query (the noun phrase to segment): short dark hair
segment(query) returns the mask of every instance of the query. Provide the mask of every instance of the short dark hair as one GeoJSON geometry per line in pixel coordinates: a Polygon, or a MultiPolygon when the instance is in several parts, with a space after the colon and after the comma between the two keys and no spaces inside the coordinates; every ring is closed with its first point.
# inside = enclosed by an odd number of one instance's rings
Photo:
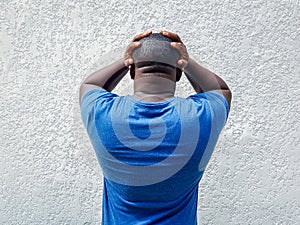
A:
{"type": "Polygon", "coordinates": [[[164,63],[177,67],[177,63],[180,57],[179,52],[175,49],[171,47],[170,42],[172,42],[171,38],[166,37],[159,33],[154,33],[138,41],[141,42],[141,46],[134,50],[132,56],[134,63],[144,62],[147,61],[147,62],[151,61],[155,62],[164,63]]]}
{"type": "Polygon", "coordinates": [[[176,75],[176,79],[178,82],[181,76],[182,72],[177,63],[180,57],[179,51],[175,49],[169,44],[173,41],[170,38],[166,37],[159,33],[154,33],[150,35],[139,40],[141,42],[141,46],[137,48],[133,51],[132,56],[134,63],[131,67],[130,74],[133,80],[134,78],[134,74],[135,66],[142,65],[144,61],[148,63],[152,61],[154,65],[158,63],[168,65],[173,67],[177,71],[176,75]]]}

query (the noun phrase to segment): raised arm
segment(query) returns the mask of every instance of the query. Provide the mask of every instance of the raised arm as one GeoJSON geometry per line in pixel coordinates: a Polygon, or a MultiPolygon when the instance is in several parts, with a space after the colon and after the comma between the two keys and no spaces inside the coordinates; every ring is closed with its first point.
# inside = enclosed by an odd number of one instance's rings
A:
{"type": "Polygon", "coordinates": [[[172,39],[174,42],[171,43],[171,46],[175,48],[179,51],[181,56],[178,62],[179,67],[183,69],[189,81],[197,93],[201,93],[211,91],[217,92],[223,95],[226,99],[230,109],[232,95],[230,90],[228,86],[224,80],[217,75],[205,68],[200,65],[195,61],[188,56],[187,50],[185,46],[177,34],[172,33],[164,31],[161,31],[162,34],[172,39]]]}
{"type": "Polygon", "coordinates": [[[190,57],[187,65],[184,70],[184,72],[197,93],[199,93],[211,91],[217,92],[223,95],[226,99],[230,109],[232,95],[230,90],[228,86],[224,80],[220,77],[207,69],[203,67],[193,60],[190,57]]]}
{"type": "Polygon", "coordinates": [[[83,95],[87,92],[92,89],[97,88],[103,89],[108,91],[112,91],[129,70],[127,66],[125,66],[124,61],[125,60],[121,59],[112,64],[93,73],[84,80],[80,87],[80,102],[83,95]]]}
{"type": "Polygon", "coordinates": [[[88,91],[92,89],[97,88],[103,89],[107,91],[112,91],[121,80],[125,76],[128,71],[131,64],[133,64],[133,60],[131,57],[133,50],[139,46],[140,44],[139,40],[151,34],[153,31],[149,31],[142,34],[136,35],[129,45],[124,55],[124,59],[121,59],[108,66],[97,71],[93,73],[84,80],[80,87],[80,94],[79,99],[81,103],[82,96],[88,91]]]}

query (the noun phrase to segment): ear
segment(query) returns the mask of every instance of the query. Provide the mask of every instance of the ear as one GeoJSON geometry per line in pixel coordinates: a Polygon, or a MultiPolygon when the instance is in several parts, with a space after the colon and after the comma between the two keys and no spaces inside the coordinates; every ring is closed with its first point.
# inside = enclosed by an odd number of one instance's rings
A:
{"type": "Polygon", "coordinates": [[[131,79],[134,79],[135,75],[135,66],[133,63],[130,67],[130,73],[131,79]]]}
{"type": "Polygon", "coordinates": [[[182,75],[182,70],[178,68],[176,68],[176,81],[177,83],[180,79],[182,75]]]}

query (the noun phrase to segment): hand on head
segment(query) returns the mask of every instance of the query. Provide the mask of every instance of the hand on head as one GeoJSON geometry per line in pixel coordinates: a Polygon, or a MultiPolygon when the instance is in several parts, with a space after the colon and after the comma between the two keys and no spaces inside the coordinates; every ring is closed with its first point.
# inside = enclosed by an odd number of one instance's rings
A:
{"type": "MultiPolygon", "coordinates": [[[[189,57],[186,47],[183,43],[180,38],[177,34],[165,31],[160,31],[160,34],[171,39],[174,42],[171,42],[171,47],[175,48],[180,53],[180,57],[178,61],[178,66],[182,69],[186,67],[188,63],[189,57]]],[[[132,56],[132,54],[134,50],[142,44],[139,41],[139,40],[152,34],[152,31],[148,31],[146,32],[138,35],[134,37],[134,38],[127,48],[124,55],[124,62],[125,66],[129,66],[128,67],[134,63],[132,56]]]]}
{"type": "Polygon", "coordinates": [[[134,37],[134,38],[127,48],[124,55],[124,65],[128,67],[134,63],[132,58],[132,54],[134,50],[135,49],[141,45],[141,42],[140,44],[139,40],[152,34],[152,31],[147,31],[147,32],[140,34],[134,37]]]}
{"type": "Polygon", "coordinates": [[[161,34],[169,38],[173,41],[171,44],[171,46],[179,51],[180,55],[180,57],[178,61],[178,66],[182,69],[186,67],[188,65],[189,55],[187,51],[186,47],[183,43],[180,38],[177,34],[165,31],[160,31],[160,35],[161,34]]]}

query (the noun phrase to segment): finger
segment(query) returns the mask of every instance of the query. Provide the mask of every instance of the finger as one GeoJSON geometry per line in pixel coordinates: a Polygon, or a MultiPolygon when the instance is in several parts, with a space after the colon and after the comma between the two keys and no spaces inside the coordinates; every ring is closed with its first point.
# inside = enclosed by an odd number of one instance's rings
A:
{"type": "Polygon", "coordinates": [[[129,66],[133,64],[133,59],[131,58],[129,58],[125,60],[124,61],[125,66],[129,67],[129,66]]]}
{"type": "Polygon", "coordinates": [[[135,41],[136,42],[131,42],[129,45],[129,49],[132,50],[133,50],[141,45],[141,42],[135,41]]]}
{"type": "Polygon", "coordinates": [[[124,55],[124,64],[127,66],[129,66],[134,63],[133,59],[132,58],[132,54],[134,50],[135,49],[141,45],[141,43],[139,42],[131,42],[127,48],[127,49],[124,55]]]}
{"type": "Polygon", "coordinates": [[[180,38],[177,34],[165,31],[160,31],[160,35],[161,34],[169,38],[173,41],[175,42],[179,42],[182,43],[181,39],[180,38]]]}
{"type": "Polygon", "coordinates": [[[189,58],[189,57],[188,53],[184,44],[176,42],[172,42],[171,45],[173,48],[177,49],[180,55],[178,62],[179,67],[183,68],[187,66],[189,58]]]}
{"type": "Polygon", "coordinates": [[[127,48],[126,53],[125,51],[125,55],[127,55],[131,56],[131,55],[134,50],[135,49],[141,45],[141,43],[139,42],[131,42],[127,48]]]}
{"type": "Polygon", "coordinates": [[[187,54],[187,50],[185,45],[182,43],[176,42],[172,42],[171,44],[171,48],[172,47],[176,49],[181,53],[179,54],[187,54]]]}
{"type": "Polygon", "coordinates": [[[136,35],[133,40],[134,41],[138,41],[143,38],[149,36],[151,33],[152,35],[152,30],[148,31],[147,31],[141,34],[136,35]]]}
{"type": "Polygon", "coordinates": [[[182,69],[186,67],[188,63],[188,61],[183,59],[179,59],[181,60],[178,60],[178,64],[181,69],[182,67],[182,69]]]}

